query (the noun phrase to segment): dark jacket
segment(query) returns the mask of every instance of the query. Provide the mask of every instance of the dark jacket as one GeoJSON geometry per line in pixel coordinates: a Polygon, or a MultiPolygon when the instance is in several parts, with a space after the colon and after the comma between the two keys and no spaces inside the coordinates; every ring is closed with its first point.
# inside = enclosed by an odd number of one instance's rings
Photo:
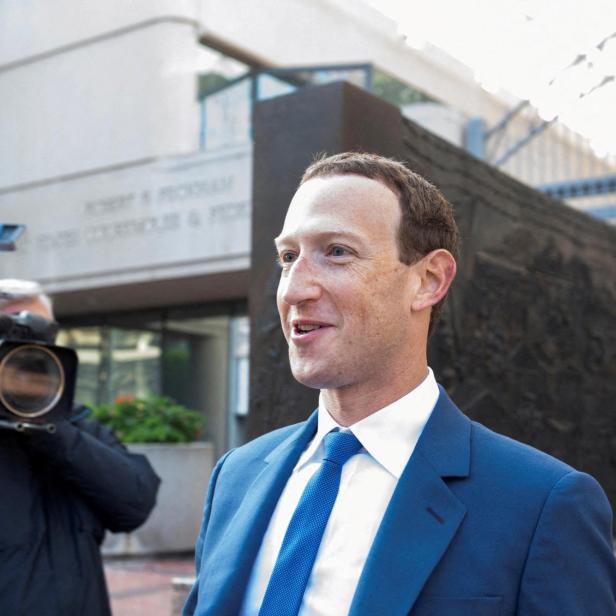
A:
{"type": "Polygon", "coordinates": [[[0,429],[0,614],[14,616],[106,616],[111,614],[99,548],[106,529],[116,532],[133,530],[144,522],[154,506],[159,480],[144,455],[130,454],[109,429],[93,421],[79,419],[59,423],[55,434],[40,433],[22,434],[0,429]]]}

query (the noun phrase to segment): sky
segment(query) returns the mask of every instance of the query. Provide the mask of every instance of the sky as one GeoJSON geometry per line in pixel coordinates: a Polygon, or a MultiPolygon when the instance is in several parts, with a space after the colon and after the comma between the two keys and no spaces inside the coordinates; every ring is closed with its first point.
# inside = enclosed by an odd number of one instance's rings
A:
{"type": "Polygon", "coordinates": [[[471,68],[477,81],[490,92],[506,92],[524,100],[528,99],[544,119],[549,120],[557,116],[559,121],[586,138],[599,156],[616,155],[616,0],[421,0],[365,0],[372,6],[397,22],[400,34],[405,35],[407,44],[418,49],[430,44],[441,49],[471,68]]]}

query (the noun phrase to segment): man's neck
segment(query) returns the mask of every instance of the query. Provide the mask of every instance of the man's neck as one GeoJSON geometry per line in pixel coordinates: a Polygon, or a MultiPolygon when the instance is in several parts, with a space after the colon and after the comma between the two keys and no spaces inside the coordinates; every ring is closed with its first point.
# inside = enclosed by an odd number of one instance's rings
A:
{"type": "Polygon", "coordinates": [[[389,405],[414,389],[424,381],[428,374],[427,363],[423,363],[412,370],[407,370],[401,374],[392,376],[386,387],[376,387],[372,385],[356,385],[332,389],[325,389],[321,390],[322,399],[328,412],[339,425],[347,427],[356,423],[389,405]]]}

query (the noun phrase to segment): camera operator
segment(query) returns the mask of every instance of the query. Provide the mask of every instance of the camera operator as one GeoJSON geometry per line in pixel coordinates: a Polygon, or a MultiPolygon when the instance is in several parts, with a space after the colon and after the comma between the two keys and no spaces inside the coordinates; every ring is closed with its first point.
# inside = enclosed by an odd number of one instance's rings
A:
{"type": "MultiPolygon", "coordinates": [[[[0,615],[94,616],[111,614],[99,548],[106,529],[116,532],[133,530],[144,522],[155,504],[159,480],[144,456],[130,453],[118,440],[111,430],[94,421],[83,419],[88,412],[84,406],[74,406],[68,416],[54,423],[53,430],[32,429],[21,432],[11,429],[0,429],[0,615]]],[[[38,284],[26,281],[0,280],[0,313],[21,315],[25,310],[53,322],[51,303],[38,284]]]]}

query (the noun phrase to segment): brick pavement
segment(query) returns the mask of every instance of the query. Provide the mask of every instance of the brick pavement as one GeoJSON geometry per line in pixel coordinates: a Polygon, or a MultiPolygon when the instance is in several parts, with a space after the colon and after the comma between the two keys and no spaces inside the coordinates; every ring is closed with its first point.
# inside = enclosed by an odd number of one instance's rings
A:
{"type": "Polygon", "coordinates": [[[194,561],[192,555],[184,557],[136,558],[105,558],[105,573],[112,606],[113,616],[176,616],[179,612],[179,606],[187,593],[183,590],[178,593],[172,587],[172,579],[177,577],[186,578],[194,575],[194,561]]]}

